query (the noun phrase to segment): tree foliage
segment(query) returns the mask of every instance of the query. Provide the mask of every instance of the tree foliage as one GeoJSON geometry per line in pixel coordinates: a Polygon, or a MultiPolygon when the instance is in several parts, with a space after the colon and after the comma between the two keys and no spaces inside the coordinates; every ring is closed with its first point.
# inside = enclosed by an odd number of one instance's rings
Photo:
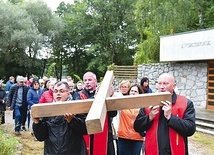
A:
{"type": "Polygon", "coordinates": [[[107,69],[107,65],[114,63],[120,65],[133,65],[133,56],[135,52],[135,48],[137,44],[138,36],[134,23],[134,16],[133,11],[134,7],[134,3],[129,1],[108,1],[92,0],[94,1],[86,0],[81,1],[76,1],[73,5],[69,5],[65,6],[63,3],[58,7],[57,12],[63,19],[66,24],[64,33],[63,38],[64,45],[67,52],[66,56],[64,60],[64,65],[68,64],[68,68],[78,75],[82,75],[88,70],[95,72],[98,76],[102,76],[107,69]]]}
{"type": "Polygon", "coordinates": [[[38,76],[42,76],[43,70],[43,64],[41,52],[42,48],[50,46],[50,41],[57,33],[58,29],[60,26],[60,18],[53,15],[51,11],[43,1],[33,1],[35,2],[27,1],[26,2],[15,0],[17,1],[6,2],[0,1],[0,54],[0,62],[1,68],[0,73],[6,78],[12,75],[23,75],[25,76],[33,74],[37,74],[38,76]],[[10,66],[10,68],[7,67],[10,66]]]}
{"type": "Polygon", "coordinates": [[[48,74],[55,74],[53,76],[59,79],[64,75],[73,75],[78,81],[86,71],[91,71],[97,74],[98,78],[103,76],[108,66],[112,64],[119,65],[134,65],[151,62],[159,62],[159,56],[160,36],[200,29],[214,28],[214,1],[200,0],[160,0],[156,1],[146,0],[107,0],[75,0],[73,4],[65,4],[63,1],[58,7],[56,12],[51,12],[50,8],[42,1],[38,0],[33,1],[13,0],[4,1],[0,0],[0,78],[7,78],[11,75],[26,75],[35,74],[39,77],[48,74]],[[54,72],[49,72],[49,67],[50,69],[54,63],[54,72]]]}
{"type": "Polygon", "coordinates": [[[138,30],[140,34],[141,38],[140,42],[138,46],[138,50],[135,56],[135,64],[150,62],[159,62],[159,48],[160,44],[159,39],[160,36],[189,31],[211,27],[213,27],[214,23],[212,19],[214,14],[211,15],[214,2],[203,1],[193,0],[185,1],[187,0],[163,0],[155,1],[143,0],[138,2],[135,12],[136,16],[136,22],[138,30]]]}

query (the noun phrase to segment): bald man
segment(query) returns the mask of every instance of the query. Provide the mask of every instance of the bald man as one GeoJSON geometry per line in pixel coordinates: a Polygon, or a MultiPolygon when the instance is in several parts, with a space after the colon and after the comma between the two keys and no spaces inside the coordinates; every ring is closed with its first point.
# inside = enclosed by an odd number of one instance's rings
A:
{"type": "Polygon", "coordinates": [[[146,131],[146,136],[145,153],[148,155],[188,155],[188,146],[187,137],[193,135],[196,129],[195,120],[195,111],[193,102],[183,96],[176,94],[174,90],[176,86],[175,80],[173,76],[169,73],[165,73],[160,75],[158,79],[158,92],[170,92],[172,95],[172,103],[168,101],[161,101],[164,106],[157,106],[145,108],[141,108],[137,117],[134,123],[134,129],[139,132],[146,131]]]}

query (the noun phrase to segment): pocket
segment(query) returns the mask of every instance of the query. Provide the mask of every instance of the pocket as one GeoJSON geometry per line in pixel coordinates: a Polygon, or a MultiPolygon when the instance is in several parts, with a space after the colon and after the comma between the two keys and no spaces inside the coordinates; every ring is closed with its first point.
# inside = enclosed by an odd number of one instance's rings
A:
{"type": "Polygon", "coordinates": [[[21,107],[22,107],[22,104],[21,103],[17,103],[16,106],[21,107]]]}

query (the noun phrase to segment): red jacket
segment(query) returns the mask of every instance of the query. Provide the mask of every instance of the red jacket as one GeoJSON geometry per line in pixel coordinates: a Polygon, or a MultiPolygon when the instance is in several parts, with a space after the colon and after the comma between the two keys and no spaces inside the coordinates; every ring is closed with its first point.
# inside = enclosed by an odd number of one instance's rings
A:
{"type": "Polygon", "coordinates": [[[53,90],[49,89],[50,90],[45,91],[42,95],[39,100],[39,103],[49,103],[53,102],[53,90]]]}

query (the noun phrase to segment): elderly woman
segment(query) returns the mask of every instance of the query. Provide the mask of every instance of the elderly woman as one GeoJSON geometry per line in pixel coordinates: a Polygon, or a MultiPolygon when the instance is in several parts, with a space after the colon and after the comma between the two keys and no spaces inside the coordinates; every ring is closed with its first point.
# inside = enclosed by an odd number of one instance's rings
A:
{"type": "Polygon", "coordinates": [[[2,81],[0,81],[0,124],[4,124],[5,122],[5,118],[6,104],[6,100],[5,102],[6,98],[6,92],[3,87],[2,85],[2,81]]]}

